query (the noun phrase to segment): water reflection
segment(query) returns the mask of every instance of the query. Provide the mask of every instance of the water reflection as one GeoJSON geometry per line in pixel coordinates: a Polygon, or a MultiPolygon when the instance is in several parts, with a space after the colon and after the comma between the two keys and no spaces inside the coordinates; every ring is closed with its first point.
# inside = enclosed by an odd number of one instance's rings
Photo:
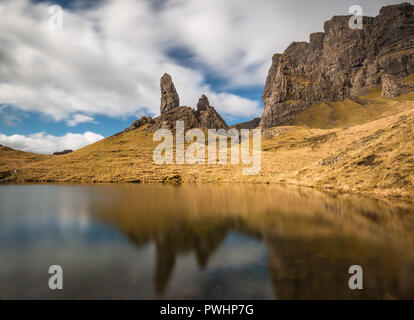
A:
{"type": "Polygon", "coordinates": [[[373,200],[346,195],[332,195],[313,190],[278,186],[248,185],[191,185],[178,187],[153,185],[117,185],[113,186],[4,186],[0,188],[0,247],[1,255],[0,280],[0,298],[175,298],[240,299],[369,298],[414,298],[414,215],[412,207],[403,203],[373,200]],[[47,267],[52,264],[61,264],[65,274],[65,289],[61,292],[51,292],[47,287],[47,267]],[[355,263],[364,268],[364,291],[351,291],[348,287],[348,267],[355,263]]]}

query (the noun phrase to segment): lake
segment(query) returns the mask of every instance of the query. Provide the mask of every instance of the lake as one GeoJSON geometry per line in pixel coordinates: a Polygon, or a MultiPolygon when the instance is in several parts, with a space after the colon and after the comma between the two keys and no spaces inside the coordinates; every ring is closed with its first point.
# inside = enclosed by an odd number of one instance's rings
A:
{"type": "Polygon", "coordinates": [[[0,186],[0,299],[291,299],[414,299],[414,208],[407,203],[320,192],[312,189],[270,185],[223,184],[219,185],[17,185],[0,186]],[[348,285],[350,265],[360,265],[363,270],[363,290],[351,290],[348,285]],[[47,272],[52,264],[63,268],[63,290],[50,290],[48,284],[51,275],[47,272]]]}

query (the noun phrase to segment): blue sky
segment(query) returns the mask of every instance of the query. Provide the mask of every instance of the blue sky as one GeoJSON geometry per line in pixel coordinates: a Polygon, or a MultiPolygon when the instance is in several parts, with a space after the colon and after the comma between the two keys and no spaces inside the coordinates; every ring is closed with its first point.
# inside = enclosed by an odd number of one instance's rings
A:
{"type": "Polygon", "coordinates": [[[0,35],[0,143],[17,149],[49,154],[59,148],[75,149],[121,131],[142,115],[158,116],[160,103],[159,80],[164,72],[171,73],[182,104],[195,107],[200,96],[205,93],[212,104],[229,124],[245,121],[261,115],[263,107],[261,97],[265,80],[273,53],[282,52],[293,41],[308,41],[309,33],[323,31],[323,22],[335,15],[347,14],[351,5],[360,4],[366,15],[376,15],[381,6],[402,1],[343,0],[339,1],[325,0],[305,1],[262,0],[258,1],[242,0],[81,0],[77,1],[61,0],[1,0],[0,5],[0,27],[2,31],[0,35]],[[62,9],[62,29],[52,29],[50,23],[56,22],[56,11],[49,12],[51,5],[60,5],[62,9]]]}

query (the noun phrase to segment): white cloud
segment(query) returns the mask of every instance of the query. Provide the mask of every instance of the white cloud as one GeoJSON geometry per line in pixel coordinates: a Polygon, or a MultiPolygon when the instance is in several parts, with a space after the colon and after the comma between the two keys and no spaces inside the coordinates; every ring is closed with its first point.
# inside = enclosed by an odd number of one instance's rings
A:
{"type": "Polygon", "coordinates": [[[5,145],[14,149],[42,154],[51,154],[57,151],[62,151],[67,149],[76,150],[90,144],[98,141],[104,138],[102,135],[91,132],[86,132],[82,134],[68,133],[65,135],[60,137],[47,134],[43,132],[36,133],[26,136],[17,134],[9,136],[0,133],[0,144],[5,145]]]}
{"type": "Polygon", "coordinates": [[[217,108],[223,110],[226,114],[251,116],[260,113],[259,102],[237,97],[241,102],[239,110],[229,112],[226,107],[228,100],[237,98],[230,93],[218,94],[205,85],[203,72],[176,64],[166,53],[174,41],[169,23],[161,21],[162,13],[155,11],[150,1],[123,0],[119,1],[106,1],[99,7],[81,11],[65,10],[63,16],[63,31],[57,31],[48,29],[48,4],[42,3],[34,4],[27,0],[5,0],[0,3],[0,27],[2,31],[0,36],[0,102],[27,111],[36,111],[51,116],[56,120],[67,120],[72,125],[79,123],[73,115],[85,113],[92,116],[98,114],[115,117],[145,113],[158,114],[160,97],[159,80],[164,71],[171,73],[176,84],[183,105],[195,106],[202,93],[216,95],[217,108]]]}
{"type": "Polygon", "coordinates": [[[17,126],[20,122],[21,124],[21,120],[17,115],[13,114],[8,114],[6,113],[2,114],[1,110],[0,112],[0,116],[3,123],[8,126],[12,127],[17,126]]]}
{"type": "Polygon", "coordinates": [[[71,119],[67,120],[66,122],[68,126],[75,126],[80,123],[85,123],[90,122],[97,123],[94,119],[93,117],[88,116],[81,114],[74,114],[71,119]]]}
{"type": "MultiPolygon", "coordinates": [[[[151,0],[104,0],[95,6],[82,9],[64,10],[62,31],[48,29],[49,3],[36,3],[26,0],[1,0],[0,5],[0,103],[11,105],[26,111],[35,111],[51,116],[56,120],[66,120],[71,124],[79,123],[73,115],[82,114],[118,117],[145,113],[158,114],[160,97],[159,80],[164,71],[170,73],[173,77],[183,105],[195,106],[201,94],[205,93],[220,112],[232,118],[258,116],[261,112],[258,101],[249,100],[225,91],[230,89],[253,85],[263,85],[273,52],[280,52],[292,41],[308,40],[309,32],[322,31],[323,21],[335,14],[346,14],[354,0],[333,1],[329,0],[304,1],[300,0],[281,1],[273,0],[252,1],[248,0],[167,0],[155,2],[151,0]],[[179,47],[188,49],[194,56],[188,60],[192,65],[182,66],[166,52],[179,47]],[[224,81],[221,93],[205,84],[207,74],[216,76],[224,81]]],[[[400,1],[378,1],[360,0],[359,4],[364,8],[364,13],[376,14],[381,5],[400,1]]]]}

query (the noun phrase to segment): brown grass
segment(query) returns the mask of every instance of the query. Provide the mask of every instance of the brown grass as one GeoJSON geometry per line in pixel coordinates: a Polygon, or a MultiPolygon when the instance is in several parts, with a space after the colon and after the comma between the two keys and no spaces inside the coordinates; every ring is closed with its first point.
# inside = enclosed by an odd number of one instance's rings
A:
{"type": "MultiPolygon", "coordinates": [[[[145,127],[113,136],[69,154],[60,156],[42,156],[1,148],[0,153],[0,178],[3,182],[24,183],[30,182],[83,183],[119,182],[142,183],[208,183],[215,182],[236,183],[286,183],[380,196],[388,196],[414,200],[414,90],[394,99],[385,99],[380,96],[381,87],[374,87],[364,95],[340,102],[322,103],[306,110],[289,126],[275,127],[264,131],[262,137],[262,170],[258,176],[246,176],[242,174],[243,165],[156,165],[152,158],[153,151],[158,142],[152,141],[152,134],[146,133],[145,127]]],[[[413,81],[414,77],[410,76],[406,81],[413,81]]]]}

